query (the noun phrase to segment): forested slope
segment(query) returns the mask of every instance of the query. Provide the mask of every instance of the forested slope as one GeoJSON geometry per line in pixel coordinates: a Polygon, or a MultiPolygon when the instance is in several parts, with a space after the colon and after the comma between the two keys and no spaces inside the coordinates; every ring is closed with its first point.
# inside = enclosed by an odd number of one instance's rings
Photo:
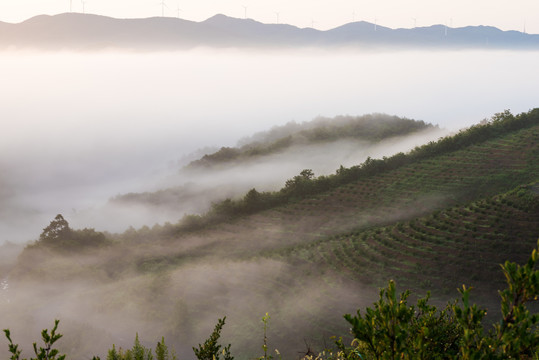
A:
{"type": "Polygon", "coordinates": [[[219,317],[227,315],[228,340],[243,354],[258,354],[260,343],[252,336],[260,330],[260,318],[266,311],[272,314],[271,338],[275,346],[291,357],[304,347],[303,338],[319,344],[332,335],[346,333],[347,329],[341,315],[373,303],[378,288],[395,278],[400,289],[406,287],[421,292],[431,290],[439,304],[456,297],[456,288],[463,283],[475,286],[474,299],[485,304],[498,303],[496,296],[502,277],[498,264],[506,260],[521,261],[528,256],[539,236],[539,113],[537,109],[521,115],[498,114],[488,123],[479,125],[454,136],[393,157],[368,161],[355,167],[338,169],[335,175],[316,177],[307,169],[284,185],[282,190],[271,193],[250,192],[241,198],[224,201],[202,216],[188,216],[178,223],[129,230],[122,234],[106,234],[106,240],[92,246],[94,238],[104,239],[91,230],[74,232],[81,236],[58,240],[74,242],[65,251],[40,241],[25,250],[10,276],[13,300],[5,316],[6,322],[15,322],[19,317],[39,319],[45,311],[68,319],[69,329],[79,337],[65,339],[68,346],[81,346],[80,354],[96,353],[95,349],[110,348],[111,342],[129,344],[136,328],[142,338],[164,335],[177,348],[191,350],[186,344],[198,343],[219,317]],[[85,332],[92,333],[93,348],[80,345],[85,332]],[[92,313],[92,319],[79,315],[92,313]]]}
{"type": "Polygon", "coordinates": [[[331,142],[347,139],[352,139],[358,141],[378,142],[391,137],[403,136],[420,131],[434,128],[433,124],[428,124],[424,122],[382,114],[373,114],[356,117],[350,116],[340,116],[333,118],[318,117],[312,121],[299,124],[295,122],[290,122],[282,126],[277,126],[268,131],[257,133],[251,137],[240,140],[241,147],[223,147],[214,153],[208,154],[188,164],[187,168],[193,168],[221,166],[231,162],[247,161],[285,151],[294,146],[301,146],[331,142]]]}

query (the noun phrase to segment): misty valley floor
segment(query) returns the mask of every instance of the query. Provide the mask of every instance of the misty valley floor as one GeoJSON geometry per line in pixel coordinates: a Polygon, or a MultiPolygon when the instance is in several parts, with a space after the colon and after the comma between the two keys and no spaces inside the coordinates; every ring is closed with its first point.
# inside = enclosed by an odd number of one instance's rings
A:
{"type": "Polygon", "coordinates": [[[277,348],[290,359],[305,348],[305,341],[318,349],[330,336],[347,334],[347,326],[341,316],[371,304],[377,297],[378,289],[390,279],[420,295],[432,289],[434,303],[441,304],[457,297],[456,289],[464,282],[474,286],[477,301],[488,306],[499,304],[495,291],[504,283],[498,264],[506,260],[523,261],[535,244],[539,230],[539,204],[537,191],[539,129],[534,112],[528,115],[535,123],[448,151],[422,158],[392,169],[379,171],[323,192],[312,194],[277,207],[249,215],[218,220],[198,229],[184,230],[174,225],[147,227],[109,236],[107,245],[68,252],[37,245],[25,250],[9,274],[9,302],[4,301],[0,310],[3,321],[22,344],[30,344],[41,329],[51,325],[51,318],[61,318],[64,336],[62,348],[74,358],[85,358],[105,351],[113,344],[127,348],[131,346],[136,331],[144,341],[155,342],[165,336],[167,343],[174,346],[181,358],[192,358],[191,346],[205,340],[218,318],[227,317],[223,343],[232,343],[234,354],[258,354],[263,340],[261,317],[268,311],[271,316],[268,337],[271,348],[277,348]]]}

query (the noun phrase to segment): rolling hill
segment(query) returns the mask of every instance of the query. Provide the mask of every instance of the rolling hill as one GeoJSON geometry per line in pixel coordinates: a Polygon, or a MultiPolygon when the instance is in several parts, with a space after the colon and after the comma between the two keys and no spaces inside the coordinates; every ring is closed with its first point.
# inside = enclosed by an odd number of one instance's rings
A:
{"type": "Polygon", "coordinates": [[[93,247],[87,242],[83,248],[71,238],[71,247],[60,250],[39,242],[26,248],[9,276],[11,305],[0,309],[3,319],[14,327],[31,324],[39,328],[46,313],[66,319],[65,346],[81,358],[109,349],[112,343],[126,347],[131,344],[136,328],[141,338],[151,342],[160,340],[162,335],[178,349],[179,355],[189,359],[190,345],[201,341],[219,317],[228,316],[224,341],[233,343],[232,352],[239,358],[250,358],[259,353],[262,336],[260,319],[267,311],[273,316],[268,335],[272,347],[279,348],[287,359],[304,349],[304,338],[318,350],[329,336],[347,334],[347,327],[341,315],[373,303],[378,288],[394,278],[400,288],[409,288],[419,293],[431,290],[438,305],[457,296],[455,288],[464,283],[475,286],[474,300],[489,307],[499,303],[496,293],[503,279],[498,264],[506,260],[521,261],[527,257],[539,237],[539,108],[516,116],[507,112],[495,115],[491,120],[449,137],[423,145],[407,153],[381,159],[369,159],[362,164],[337,170],[334,175],[315,177],[304,170],[277,192],[252,194],[218,203],[205,215],[185,218],[178,223],[129,230],[122,234],[107,234],[108,243],[93,247]]]}
{"type": "Polygon", "coordinates": [[[180,218],[184,213],[199,214],[207,211],[211,205],[228,197],[236,198],[242,196],[253,187],[266,190],[277,190],[287,178],[295,174],[299,167],[316,165],[315,172],[325,174],[332,172],[341,165],[361,161],[369,154],[380,152],[389,153],[386,149],[396,148],[409,149],[414,145],[406,145],[407,142],[418,143],[425,137],[435,139],[447,132],[425,122],[381,114],[371,114],[360,116],[340,116],[332,118],[319,117],[311,121],[300,123],[291,122],[240,140],[237,147],[223,147],[217,151],[205,153],[180,168],[173,184],[153,192],[129,193],[113,197],[108,205],[150,207],[155,211],[175,211],[180,218]]]}
{"type": "Polygon", "coordinates": [[[216,166],[229,166],[231,162],[244,162],[266,156],[270,156],[287,150],[295,146],[318,145],[348,139],[358,141],[378,142],[392,137],[405,136],[417,132],[436,128],[432,125],[424,122],[382,114],[373,114],[359,117],[343,116],[332,118],[324,118],[320,117],[312,121],[299,124],[292,122],[280,127],[275,127],[269,131],[253,135],[252,141],[244,138],[242,146],[233,148],[223,147],[218,151],[210,154],[206,154],[199,159],[190,162],[186,167],[194,169],[202,167],[210,168],[216,166]]]}

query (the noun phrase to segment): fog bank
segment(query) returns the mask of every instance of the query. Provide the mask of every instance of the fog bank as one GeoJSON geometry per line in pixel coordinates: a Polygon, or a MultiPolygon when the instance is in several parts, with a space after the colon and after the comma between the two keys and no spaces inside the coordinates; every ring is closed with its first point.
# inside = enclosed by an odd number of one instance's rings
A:
{"type": "MultiPolygon", "coordinates": [[[[412,51],[368,53],[354,52],[329,53],[319,51],[250,53],[231,50],[217,52],[201,49],[187,52],[142,54],[110,53],[97,54],[4,52],[0,58],[2,140],[0,144],[0,241],[25,241],[37,237],[44,226],[59,212],[69,216],[76,226],[99,226],[100,230],[117,230],[128,223],[137,226],[147,223],[145,214],[138,216],[127,214],[125,222],[115,224],[91,220],[93,215],[84,218],[88,225],[76,222],[76,214],[99,209],[113,196],[124,193],[155,190],[177,170],[175,165],[183,156],[206,146],[233,146],[238,139],[291,120],[308,121],[319,115],[360,114],[380,112],[422,120],[453,130],[468,126],[507,108],[517,113],[536,106],[536,85],[539,81],[536,65],[539,59],[539,52],[470,51],[462,52],[428,52],[412,51]]],[[[324,168],[331,171],[331,165],[301,163],[301,168],[324,168]]],[[[302,170],[291,167],[284,177],[302,170]]]]}

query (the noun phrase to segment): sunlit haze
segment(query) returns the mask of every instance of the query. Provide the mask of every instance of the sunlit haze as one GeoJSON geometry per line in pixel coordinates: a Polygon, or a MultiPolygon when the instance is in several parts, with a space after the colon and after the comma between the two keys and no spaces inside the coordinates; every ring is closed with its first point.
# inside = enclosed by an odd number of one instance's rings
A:
{"type": "MultiPolygon", "coordinates": [[[[165,340],[170,347],[170,358],[160,343],[154,358],[194,359],[194,344],[231,344],[236,359],[300,358],[301,354],[315,354],[312,358],[342,358],[338,354],[358,354],[369,349],[350,337],[370,322],[355,324],[353,332],[342,314],[370,313],[362,310],[381,296],[400,309],[409,309],[411,325],[398,328],[402,331],[421,327],[421,338],[405,338],[399,347],[421,344],[417,354],[424,353],[449,333],[443,356],[466,346],[459,318],[451,305],[438,314],[424,299],[416,307],[390,300],[409,287],[413,300],[432,290],[432,304],[456,304],[457,287],[472,285],[477,309],[498,308],[503,276],[498,265],[506,260],[521,262],[538,240],[539,1],[260,0],[0,0],[0,329],[8,329],[26,359],[42,329],[50,329],[56,318],[63,336],[57,348],[71,360],[153,356],[144,348],[165,340]],[[217,320],[227,316],[222,339],[218,325],[208,339],[217,320]],[[378,291],[392,279],[386,293],[378,291]]],[[[489,310],[489,324],[503,315],[489,310]]]]}
{"type": "MultiPolygon", "coordinates": [[[[0,164],[4,172],[2,190],[4,214],[0,241],[32,239],[55,213],[64,212],[79,226],[94,226],[100,229],[121,231],[127,227],[177,220],[181,213],[160,217],[155,214],[129,214],[112,222],[87,215],[77,221],[77,213],[103,205],[112,196],[133,191],[153,191],[166,178],[178,172],[178,160],[200,148],[209,147],[234,146],[239,139],[290,121],[305,122],[320,116],[355,115],[385,113],[426,121],[452,131],[471,125],[507,108],[516,113],[529,110],[536,105],[536,95],[538,52],[472,51],[425,51],[362,53],[344,51],[336,54],[317,50],[286,53],[233,51],[196,50],[187,52],[142,54],[110,53],[81,54],[71,53],[4,53],[0,59],[1,97],[0,117],[3,127],[0,149],[0,164]]],[[[251,187],[271,183],[277,188],[289,177],[308,167],[330,173],[345,161],[338,159],[325,165],[305,163],[279,171],[270,171],[271,176],[246,185],[251,187]]],[[[406,148],[387,148],[385,153],[367,153],[347,161],[346,166],[362,162],[367,155],[384,156],[406,148]]],[[[170,185],[181,185],[185,180],[177,180],[170,185]]]]}
{"type": "Polygon", "coordinates": [[[525,31],[529,33],[539,33],[539,2],[532,0],[517,0],[439,1],[417,0],[410,1],[388,0],[368,0],[364,1],[344,0],[335,1],[323,0],[274,1],[252,0],[211,1],[207,0],[193,1],[173,0],[165,1],[163,6],[159,1],[141,0],[99,0],[83,1],[57,0],[53,1],[31,0],[1,0],[0,5],[0,21],[9,22],[20,22],[37,15],[44,14],[52,15],[72,11],[89,13],[119,18],[142,18],[158,16],[177,17],[195,21],[201,21],[219,13],[238,18],[246,17],[265,23],[286,23],[301,27],[314,27],[321,30],[327,30],[354,21],[363,20],[393,28],[407,28],[437,24],[442,24],[452,27],[462,27],[470,25],[489,25],[505,30],[525,31]]]}

